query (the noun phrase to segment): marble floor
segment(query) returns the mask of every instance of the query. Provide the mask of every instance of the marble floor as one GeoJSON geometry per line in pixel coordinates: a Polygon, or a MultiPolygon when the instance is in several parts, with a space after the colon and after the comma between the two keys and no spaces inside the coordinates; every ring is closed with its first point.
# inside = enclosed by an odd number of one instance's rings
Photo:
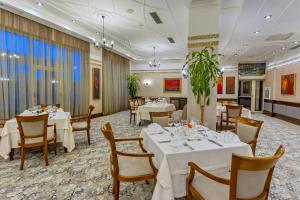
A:
{"type": "MultiPolygon", "coordinates": [[[[116,136],[138,136],[142,127],[138,127],[129,125],[129,112],[121,112],[116,114],[94,119],[92,120],[91,145],[87,145],[85,134],[77,133],[75,137],[76,143],[76,149],[70,153],[64,153],[63,149],[60,145],[59,151],[57,157],[51,150],[49,157],[49,166],[45,168],[41,149],[38,148],[30,151],[26,154],[25,167],[23,172],[19,171],[20,160],[17,151],[15,156],[15,160],[11,161],[0,158],[0,199],[69,199],[112,199],[111,177],[109,169],[109,147],[99,129],[106,120],[111,122],[116,136]]],[[[286,148],[286,153],[278,164],[274,174],[271,188],[270,199],[275,200],[300,200],[300,127],[283,121],[260,114],[255,114],[254,118],[265,121],[260,135],[257,150],[258,156],[265,156],[273,154],[277,147],[282,143],[286,148]]],[[[120,199],[140,200],[151,199],[153,184],[147,184],[144,182],[137,183],[121,184],[121,188],[120,199]]],[[[126,151],[134,151],[138,146],[134,143],[124,143],[117,148],[126,151]]]]}

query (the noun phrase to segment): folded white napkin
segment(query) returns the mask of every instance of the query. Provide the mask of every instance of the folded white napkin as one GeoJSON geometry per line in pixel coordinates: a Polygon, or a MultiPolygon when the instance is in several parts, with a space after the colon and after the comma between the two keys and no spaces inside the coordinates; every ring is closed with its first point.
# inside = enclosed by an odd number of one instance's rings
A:
{"type": "Polygon", "coordinates": [[[224,142],[231,143],[240,142],[240,141],[239,137],[235,134],[229,131],[224,131],[220,132],[218,135],[217,133],[217,137],[216,139],[221,141],[224,142]]]}
{"type": "Polygon", "coordinates": [[[155,134],[162,133],[164,130],[160,125],[156,123],[154,123],[150,124],[147,128],[147,132],[150,134],[155,134]]]}

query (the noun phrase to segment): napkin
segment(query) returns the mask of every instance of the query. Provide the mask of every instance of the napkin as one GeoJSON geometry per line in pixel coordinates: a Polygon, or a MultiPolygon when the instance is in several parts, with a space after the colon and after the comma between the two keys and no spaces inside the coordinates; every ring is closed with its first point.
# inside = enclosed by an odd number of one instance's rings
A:
{"type": "Polygon", "coordinates": [[[156,123],[154,123],[150,124],[147,128],[147,132],[150,134],[158,134],[164,132],[164,130],[160,125],[156,123]]]}
{"type": "Polygon", "coordinates": [[[218,135],[217,133],[217,138],[215,139],[219,140],[223,142],[230,143],[240,142],[240,141],[239,137],[235,134],[229,131],[224,131],[220,132],[218,135]]]}

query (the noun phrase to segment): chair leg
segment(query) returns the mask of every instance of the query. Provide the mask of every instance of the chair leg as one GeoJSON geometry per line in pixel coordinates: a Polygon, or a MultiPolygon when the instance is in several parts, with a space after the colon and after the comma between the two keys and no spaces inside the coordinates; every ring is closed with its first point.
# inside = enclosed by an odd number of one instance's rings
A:
{"type": "Polygon", "coordinates": [[[67,153],[68,152],[66,147],[64,147],[64,152],[67,153]]]}
{"type": "Polygon", "coordinates": [[[54,150],[56,156],[57,154],[57,146],[56,139],[55,137],[54,144],[54,150]]]}
{"type": "Polygon", "coordinates": [[[120,183],[116,178],[114,181],[114,200],[119,200],[119,193],[120,187],[120,183]]]}
{"type": "Polygon", "coordinates": [[[9,156],[10,160],[14,160],[14,149],[12,147],[10,154],[9,152],[9,156]]]}
{"type": "Polygon", "coordinates": [[[25,157],[25,150],[22,146],[20,151],[21,157],[21,161],[20,170],[23,170],[25,157]]]}
{"type": "Polygon", "coordinates": [[[46,143],[44,146],[44,151],[43,155],[44,153],[45,165],[48,166],[48,147],[46,143]]]}
{"type": "Polygon", "coordinates": [[[221,119],[221,121],[220,128],[222,132],[223,129],[223,121],[221,119]]]}
{"type": "Polygon", "coordinates": [[[90,145],[90,131],[91,130],[87,129],[87,135],[88,141],[88,145],[90,145]]]}
{"type": "Polygon", "coordinates": [[[130,125],[132,122],[132,114],[130,114],[130,125]]]}
{"type": "Polygon", "coordinates": [[[188,190],[187,193],[187,200],[192,200],[192,195],[188,190]]]}

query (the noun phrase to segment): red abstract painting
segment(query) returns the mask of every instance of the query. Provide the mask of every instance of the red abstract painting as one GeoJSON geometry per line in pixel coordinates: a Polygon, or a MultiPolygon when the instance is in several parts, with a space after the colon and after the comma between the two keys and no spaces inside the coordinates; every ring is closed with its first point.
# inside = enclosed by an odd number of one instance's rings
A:
{"type": "Polygon", "coordinates": [[[181,78],[165,78],[164,81],[164,92],[173,92],[180,93],[181,91],[181,78]]]}
{"type": "Polygon", "coordinates": [[[217,94],[222,94],[223,92],[223,78],[224,77],[220,76],[218,77],[217,78],[217,94]]]}
{"type": "Polygon", "coordinates": [[[295,93],[295,86],[296,74],[289,74],[287,75],[282,75],[281,78],[281,94],[284,95],[294,95],[295,93]]]}

